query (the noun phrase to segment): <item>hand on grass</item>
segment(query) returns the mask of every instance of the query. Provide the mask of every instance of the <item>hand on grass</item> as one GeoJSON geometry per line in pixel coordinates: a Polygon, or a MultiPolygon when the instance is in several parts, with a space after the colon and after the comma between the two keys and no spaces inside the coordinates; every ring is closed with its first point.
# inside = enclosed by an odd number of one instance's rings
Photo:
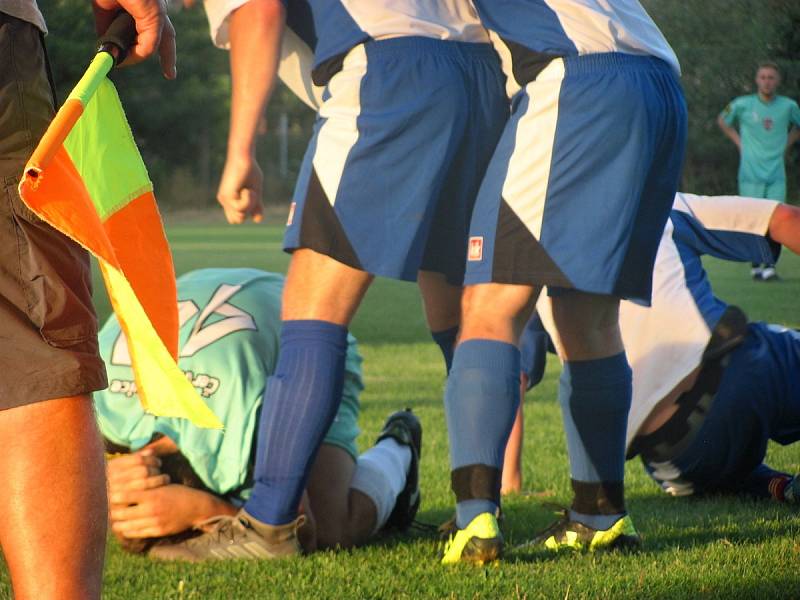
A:
{"type": "Polygon", "coordinates": [[[227,221],[232,224],[240,224],[250,218],[257,223],[261,222],[263,218],[263,206],[262,199],[263,175],[260,168],[252,156],[233,158],[229,156],[226,162],[218,190],[217,199],[224,211],[227,221]]]}
{"type": "Polygon", "coordinates": [[[165,0],[93,0],[93,8],[97,33],[103,35],[120,9],[124,9],[133,17],[137,32],[136,42],[129,50],[123,65],[132,65],[142,61],[157,52],[164,77],[168,79],[176,79],[176,54],[175,31],[167,13],[165,0]]]}

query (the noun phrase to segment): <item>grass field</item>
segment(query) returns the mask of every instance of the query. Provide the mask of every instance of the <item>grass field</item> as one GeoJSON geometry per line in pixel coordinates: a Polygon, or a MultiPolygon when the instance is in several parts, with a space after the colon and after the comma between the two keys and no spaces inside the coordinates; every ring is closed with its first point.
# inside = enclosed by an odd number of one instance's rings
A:
{"type": "MultiPolygon", "coordinates": [[[[639,462],[631,461],[626,470],[628,505],[645,540],[644,552],[631,556],[562,556],[553,558],[535,553],[512,551],[500,566],[443,568],[437,561],[438,540],[426,533],[384,538],[361,550],[320,553],[297,561],[195,565],[162,565],[124,554],[113,540],[109,546],[105,578],[105,596],[110,599],[168,598],[185,599],[293,597],[326,598],[696,598],[701,597],[800,598],[800,512],[769,502],[758,503],[736,499],[670,499],[645,476],[639,462]]],[[[380,280],[373,286],[353,327],[365,358],[366,389],[363,395],[360,448],[368,448],[388,412],[409,405],[421,416],[425,429],[421,470],[423,502],[418,519],[440,524],[452,514],[446,433],[442,407],[443,367],[438,350],[430,341],[414,285],[380,280]]],[[[522,542],[552,519],[543,502],[569,502],[569,486],[566,453],[556,398],[557,364],[552,360],[543,384],[526,397],[524,488],[543,494],[532,497],[513,496],[505,501],[508,546],[522,542]]],[[[206,266],[251,266],[284,272],[288,260],[280,251],[281,227],[265,226],[230,227],[222,225],[176,223],[168,227],[178,273],[206,266]]],[[[752,318],[800,327],[800,258],[786,254],[780,262],[781,283],[759,285],[749,280],[749,265],[706,262],[719,297],[742,306],[752,318]]],[[[773,466],[793,472],[800,470],[800,447],[771,446],[768,459],[773,466]]],[[[102,318],[108,314],[108,301],[98,292],[97,306],[102,318]]],[[[9,593],[6,577],[0,585],[0,595],[9,593]]]]}

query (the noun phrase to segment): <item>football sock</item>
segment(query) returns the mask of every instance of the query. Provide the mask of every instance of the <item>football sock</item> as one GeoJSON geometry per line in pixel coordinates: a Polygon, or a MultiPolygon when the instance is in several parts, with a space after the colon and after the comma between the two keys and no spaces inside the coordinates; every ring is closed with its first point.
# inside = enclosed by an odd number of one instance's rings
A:
{"type": "Polygon", "coordinates": [[[431,336],[440,348],[445,362],[446,370],[449,376],[452,365],[454,349],[459,330],[458,326],[446,330],[431,332],[431,336]]]}
{"type": "Polygon", "coordinates": [[[464,528],[478,515],[484,512],[495,513],[499,503],[500,475],[502,471],[504,451],[514,420],[519,402],[520,354],[515,345],[497,341],[474,339],[459,344],[455,351],[452,368],[445,392],[445,409],[449,435],[453,490],[457,498],[456,521],[458,528],[464,528]]]}
{"type": "Polygon", "coordinates": [[[574,498],[570,513],[571,519],[599,530],[606,530],[625,514],[624,495],[624,468],[627,420],[632,394],[632,374],[624,352],[613,356],[596,360],[566,361],[561,375],[559,395],[568,449],[574,498]]]}
{"type": "Polygon", "coordinates": [[[336,324],[314,320],[284,321],[281,332],[279,358],[273,375],[268,380],[258,429],[253,492],[245,507],[247,512],[260,521],[274,525],[282,525],[295,519],[310,467],[326,432],[332,423],[341,401],[347,340],[347,328],[336,324]]]}
{"type": "Polygon", "coordinates": [[[411,449],[407,446],[399,444],[393,438],[385,438],[358,457],[356,468],[350,487],[361,492],[370,498],[376,507],[377,518],[374,531],[381,529],[388,519],[395,505],[397,497],[403,490],[406,484],[406,479],[412,458],[411,449]]]}

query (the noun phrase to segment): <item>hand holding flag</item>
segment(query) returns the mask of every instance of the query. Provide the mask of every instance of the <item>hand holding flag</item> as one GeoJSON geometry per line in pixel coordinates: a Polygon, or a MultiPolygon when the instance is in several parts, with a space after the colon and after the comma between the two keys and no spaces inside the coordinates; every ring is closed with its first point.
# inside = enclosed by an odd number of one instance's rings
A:
{"type": "Polygon", "coordinates": [[[168,79],[176,79],[176,55],[175,30],[168,16],[164,0],[93,0],[93,8],[98,36],[103,35],[121,10],[125,10],[134,20],[136,32],[135,42],[129,50],[127,58],[121,64],[132,65],[142,61],[157,51],[164,76],[168,79]]]}

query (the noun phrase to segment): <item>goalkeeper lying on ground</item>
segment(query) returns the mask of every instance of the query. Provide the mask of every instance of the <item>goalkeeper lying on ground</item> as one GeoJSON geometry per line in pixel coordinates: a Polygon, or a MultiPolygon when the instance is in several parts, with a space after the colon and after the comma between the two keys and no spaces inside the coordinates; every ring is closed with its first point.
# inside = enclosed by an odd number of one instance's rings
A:
{"type": "MultiPolygon", "coordinates": [[[[114,532],[128,551],[147,552],[153,558],[192,560],[196,543],[194,533],[212,528],[222,536],[250,491],[253,461],[262,444],[257,430],[262,399],[277,359],[280,327],[280,300],[284,276],[252,269],[200,269],[178,278],[181,352],[178,364],[226,428],[222,431],[200,429],[183,420],[145,415],[136,396],[127,345],[114,316],[105,325],[99,335],[102,356],[107,365],[110,388],[94,395],[99,424],[113,458],[108,461],[110,520],[114,532]]],[[[418,474],[421,428],[415,416],[404,410],[390,416],[374,447],[358,457],[355,441],[358,434],[359,393],[363,389],[360,358],[354,337],[349,337],[341,406],[313,465],[302,505],[306,520],[298,532],[305,549],[358,546],[381,528],[406,528],[414,518],[419,502],[418,474]]],[[[251,555],[239,558],[264,558],[255,544],[251,555]]]]}
{"type": "MultiPolygon", "coordinates": [[[[766,200],[735,197],[705,197],[678,193],[660,244],[654,272],[652,306],[648,308],[624,301],[620,308],[620,325],[633,376],[633,398],[628,420],[627,457],[640,456],[649,474],[668,493],[675,496],[709,493],[735,493],[800,503],[800,478],[770,468],[763,463],[769,439],[784,445],[800,441],[800,332],[782,326],[750,321],[742,310],[715,297],[700,258],[705,254],[732,261],[774,263],[782,245],[800,255],[800,209],[766,200]]],[[[534,386],[542,378],[549,336],[559,345],[552,322],[548,298],[543,294],[536,308],[545,327],[532,321],[522,338],[523,364],[534,386]]],[[[507,451],[508,480],[519,480],[519,461],[507,451]]],[[[522,441],[512,439],[509,449],[522,441]]]]}

